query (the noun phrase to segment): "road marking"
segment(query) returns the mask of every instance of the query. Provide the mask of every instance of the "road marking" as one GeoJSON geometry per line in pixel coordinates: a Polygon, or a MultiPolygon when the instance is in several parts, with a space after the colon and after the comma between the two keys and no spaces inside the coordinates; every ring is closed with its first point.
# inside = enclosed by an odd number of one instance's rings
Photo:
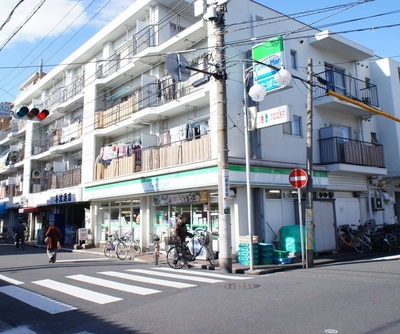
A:
{"type": "Polygon", "coordinates": [[[42,310],[48,313],[52,314],[56,314],[73,310],[78,309],[70,305],[59,302],[22,288],[9,285],[11,286],[6,286],[0,287],[0,292],[4,293],[27,304],[42,310]]]}
{"type": "Polygon", "coordinates": [[[24,284],[24,282],[19,281],[8,277],[0,274],[0,279],[7,282],[11,284],[18,285],[24,284]]]}
{"type": "Polygon", "coordinates": [[[171,278],[187,280],[206,283],[217,283],[226,282],[222,280],[221,280],[203,277],[198,276],[196,277],[191,277],[180,274],[174,274],[167,272],[153,271],[149,270],[137,269],[128,269],[125,271],[147,274],[157,276],[167,277],[171,278]]]}
{"type": "Polygon", "coordinates": [[[93,258],[89,259],[78,259],[62,260],[57,260],[57,263],[61,263],[76,262],[84,262],[101,261],[108,261],[111,259],[107,258],[93,258]]]}
{"type": "Polygon", "coordinates": [[[134,281],[146,283],[150,284],[154,284],[163,286],[177,288],[179,289],[192,287],[196,287],[196,285],[192,284],[184,283],[173,281],[164,280],[147,277],[142,276],[123,273],[111,271],[108,271],[104,272],[100,272],[100,274],[121,278],[134,281]]]}
{"type": "MultiPolygon", "coordinates": [[[[209,277],[213,277],[231,280],[249,280],[254,278],[252,277],[243,276],[225,275],[217,273],[200,271],[188,270],[183,270],[185,271],[180,271],[183,272],[189,275],[199,275],[209,277]]],[[[152,269],[158,270],[172,272],[177,272],[177,270],[172,268],[156,267],[152,269]]]]}
{"type": "Polygon", "coordinates": [[[48,279],[38,281],[32,282],[32,283],[54,290],[58,292],[63,293],[82,299],[93,302],[99,304],[105,304],[122,300],[123,299],[96,292],[71,285],[63,283],[48,279]]]}
{"type": "Polygon", "coordinates": [[[103,279],[93,277],[85,275],[80,274],[76,275],[66,276],[68,278],[87,283],[96,285],[126,292],[131,293],[142,295],[147,295],[162,292],[159,290],[151,289],[135,286],[103,279]]]}

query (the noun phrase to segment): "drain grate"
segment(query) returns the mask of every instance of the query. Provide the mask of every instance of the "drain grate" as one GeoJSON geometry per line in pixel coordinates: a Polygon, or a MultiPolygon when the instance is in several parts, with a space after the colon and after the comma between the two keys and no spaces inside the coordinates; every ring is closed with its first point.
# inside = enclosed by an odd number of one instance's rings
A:
{"type": "Polygon", "coordinates": [[[260,287],[260,285],[259,284],[255,284],[237,283],[229,283],[231,284],[226,284],[225,283],[224,288],[228,289],[239,290],[243,290],[252,289],[260,287]]]}

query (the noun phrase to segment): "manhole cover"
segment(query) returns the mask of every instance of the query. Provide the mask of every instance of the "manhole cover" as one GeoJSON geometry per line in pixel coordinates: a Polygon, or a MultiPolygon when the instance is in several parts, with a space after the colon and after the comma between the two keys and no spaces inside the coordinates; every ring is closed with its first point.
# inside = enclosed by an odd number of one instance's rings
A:
{"type": "Polygon", "coordinates": [[[229,289],[244,290],[248,289],[252,289],[260,287],[260,285],[258,284],[252,284],[236,283],[232,283],[230,284],[226,284],[225,283],[224,288],[229,289]]]}

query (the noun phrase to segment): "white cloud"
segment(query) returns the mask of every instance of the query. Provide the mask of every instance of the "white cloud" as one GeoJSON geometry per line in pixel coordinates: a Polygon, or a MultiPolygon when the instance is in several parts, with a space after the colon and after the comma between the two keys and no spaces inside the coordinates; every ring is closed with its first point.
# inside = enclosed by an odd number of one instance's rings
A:
{"type": "MultiPolygon", "coordinates": [[[[103,26],[112,20],[123,10],[132,4],[127,1],[113,0],[115,1],[103,0],[87,0],[83,1],[75,0],[47,0],[37,11],[25,25],[22,25],[27,19],[39,6],[42,0],[32,0],[22,2],[15,10],[9,22],[6,23],[0,33],[0,47],[7,43],[7,47],[15,46],[17,43],[24,42],[34,43],[48,36],[53,37],[57,36],[65,31],[68,32],[78,28],[88,23],[92,25],[103,26]],[[102,8],[106,3],[107,5],[91,22],[90,20],[94,14],[102,8]],[[17,33],[15,33],[21,25],[23,26],[17,33]]],[[[0,15],[0,26],[4,23],[13,9],[21,0],[2,0],[2,9],[0,15]]]]}

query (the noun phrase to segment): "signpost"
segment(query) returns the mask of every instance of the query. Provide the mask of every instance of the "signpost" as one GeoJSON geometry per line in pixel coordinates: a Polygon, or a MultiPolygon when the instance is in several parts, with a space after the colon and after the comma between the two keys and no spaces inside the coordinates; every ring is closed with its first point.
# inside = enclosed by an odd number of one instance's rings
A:
{"type": "MultiPolygon", "coordinates": [[[[289,181],[291,185],[295,188],[297,188],[298,200],[299,221],[300,223],[300,231],[301,247],[302,267],[304,268],[305,259],[304,256],[304,243],[302,215],[301,200],[301,191],[300,189],[306,186],[308,181],[308,176],[306,172],[304,170],[300,169],[294,169],[289,175],[289,181]]],[[[308,261],[305,262],[308,264],[308,261]]]]}

